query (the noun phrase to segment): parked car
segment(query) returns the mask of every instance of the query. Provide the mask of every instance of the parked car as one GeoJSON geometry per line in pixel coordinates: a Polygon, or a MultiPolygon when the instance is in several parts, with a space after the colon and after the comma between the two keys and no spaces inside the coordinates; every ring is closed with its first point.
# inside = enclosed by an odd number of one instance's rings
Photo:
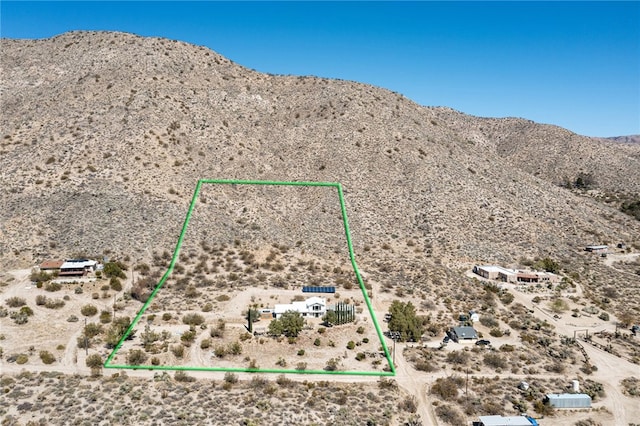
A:
{"type": "Polygon", "coordinates": [[[448,343],[450,341],[450,337],[449,336],[445,336],[443,339],[443,343],[448,343]]]}
{"type": "Polygon", "coordinates": [[[488,340],[481,339],[476,342],[476,345],[481,346],[487,346],[491,344],[492,343],[488,340]]]}

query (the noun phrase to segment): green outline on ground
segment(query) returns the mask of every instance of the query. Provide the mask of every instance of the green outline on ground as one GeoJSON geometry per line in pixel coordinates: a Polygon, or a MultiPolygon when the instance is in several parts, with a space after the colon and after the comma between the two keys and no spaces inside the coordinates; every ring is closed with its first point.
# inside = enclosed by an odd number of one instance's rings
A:
{"type": "Polygon", "coordinates": [[[381,329],[375,315],[360,273],[356,263],[348,222],[343,189],[341,183],[321,182],[302,182],[239,180],[225,180],[201,179],[197,183],[170,265],[122,337],[111,352],[104,364],[104,368],[117,369],[177,371],[247,372],[255,373],[298,374],[318,374],[368,376],[395,376],[396,372],[389,350],[385,343],[381,329]],[[261,369],[217,367],[167,366],[141,365],[123,365],[111,364],[111,362],[127,338],[131,333],[161,288],[172,272],[178,258],[185,234],[201,188],[203,184],[229,184],[252,185],[291,186],[324,187],[332,187],[337,188],[350,260],[381,345],[388,363],[389,371],[336,371],[314,370],[276,369],[261,369]]]}

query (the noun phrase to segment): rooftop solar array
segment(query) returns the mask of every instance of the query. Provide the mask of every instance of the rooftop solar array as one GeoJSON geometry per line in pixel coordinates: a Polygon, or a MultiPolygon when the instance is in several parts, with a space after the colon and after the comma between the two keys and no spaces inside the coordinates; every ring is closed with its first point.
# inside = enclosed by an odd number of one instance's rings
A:
{"type": "Polygon", "coordinates": [[[304,286],[302,290],[304,294],[305,293],[335,293],[335,290],[336,291],[334,286],[304,286]]]}

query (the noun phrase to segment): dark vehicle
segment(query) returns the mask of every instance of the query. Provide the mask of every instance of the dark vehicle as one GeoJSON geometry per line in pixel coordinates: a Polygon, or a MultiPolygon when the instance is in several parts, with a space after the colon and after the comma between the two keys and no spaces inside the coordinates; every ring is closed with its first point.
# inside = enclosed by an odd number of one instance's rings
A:
{"type": "Polygon", "coordinates": [[[476,345],[481,346],[486,346],[491,344],[492,343],[488,340],[487,340],[481,339],[483,340],[478,340],[476,343],[476,345]]]}
{"type": "Polygon", "coordinates": [[[450,341],[450,337],[449,336],[445,336],[443,340],[443,343],[448,343],[450,341]]]}

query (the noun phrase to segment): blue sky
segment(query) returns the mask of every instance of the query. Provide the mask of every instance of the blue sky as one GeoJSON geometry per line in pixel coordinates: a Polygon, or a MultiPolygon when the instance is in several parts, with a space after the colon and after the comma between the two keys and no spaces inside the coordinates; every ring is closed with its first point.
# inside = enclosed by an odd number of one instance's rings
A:
{"type": "Polygon", "coordinates": [[[364,82],[399,92],[422,105],[450,107],[469,114],[488,117],[514,116],[561,126],[580,134],[591,136],[610,136],[640,134],[640,2],[324,2],[56,2],[15,2],[2,0],[0,4],[2,38],[44,38],[72,30],[114,30],[175,39],[205,46],[244,66],[260,71],[278,74],[311,75],[364,82]]]}

